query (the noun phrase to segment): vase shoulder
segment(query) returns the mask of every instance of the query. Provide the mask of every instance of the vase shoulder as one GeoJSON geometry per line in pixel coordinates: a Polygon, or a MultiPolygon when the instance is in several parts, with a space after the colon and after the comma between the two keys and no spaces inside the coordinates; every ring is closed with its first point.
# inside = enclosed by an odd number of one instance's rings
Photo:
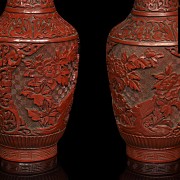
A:
{"type": "Polygon", "coordinates": [[[178,45],[178,20],[177,16],[165,17],[147,17],[149,16],[144,17],[136,16],[132,14],[130,14],[124,21],[113,28],[109,35],[109,38],[113,41],[118,42],[124,44],[134,45],[153,46],[174,46],[178,45]]]}
{"type": "MultiPolygon", "coordinates": [[[[33,5],[29,8],[28,6],[27,8],[8,6],[8,3],[7,5],[4,12],[0,18],[0,42],[33,42],[37,43],[46,42],[59,42],[71,40],[76,39],[78,38],[78,34],[75,28],[62,18],[56,10],[55,7],[46,8],[40,7],[42,8],[31,8],[33,5]]],[[[18,4],[19,1],[15,1],[13,5],[18,4]]],[[[47,2],[52,2],[50,1],[44,1],[47,2]]],[[[50,5],[52,3],[49,3],[49,7],[50,5]]],[[[9,3],[11,2],[10,0],[9,3]]]]}
{"type": "Polygon", "coordinates": [[[151,46],[174,46],[178,45],[178,0],[135,0],[133,8],[130,14],[124,21],[120,23],[112,29],[109,36],[113,41],[118,42],[124,44],[134,45],[151,46]]]}

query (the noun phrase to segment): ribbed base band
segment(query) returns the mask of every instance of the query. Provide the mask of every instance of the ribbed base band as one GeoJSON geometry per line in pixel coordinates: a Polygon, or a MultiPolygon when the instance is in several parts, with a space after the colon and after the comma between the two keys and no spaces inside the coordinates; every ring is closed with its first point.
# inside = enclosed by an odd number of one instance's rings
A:
{"type": "Polygon", "coordinates": [[[42,161],[48,159],[52,158],[52,157],[56,156],[57,152],[57,145],[55,145],[55,146],[38,149],[15,149],[3,146],[0,146],[0,158],[10,161],[19,162],[26,162],[24,163],[31,162],[42,161]]]}
{"type": "Polygon", "coordinates": [[[31,174],[37,174],[46,172],[53,169],[57,167],[57,156],[54,157],[47,160],[30,163],[20,162],[6,161],[8,160],[1,159],[1,170],[7,173],[16,174],[26,175],[31,174]]]}
{"type": "Polygon", "coordinates": [[[171,175],[180,173],[180,160],[175,161],[167,163],[149,163],[137,161],[130,158],[128,158],[128,168],[132,171],[139,174],[154,176],[161,175],[171,175]]]}
{"type": "Polygon", "coordinates": [[[172,148],[157,149],[145,148],[140,148],[131,146],[127,146],[126,150],[127,152],[128,157],[137,161],[151,163],[166,163],[176,161],[180,158],[180,147],[172,148]]]}

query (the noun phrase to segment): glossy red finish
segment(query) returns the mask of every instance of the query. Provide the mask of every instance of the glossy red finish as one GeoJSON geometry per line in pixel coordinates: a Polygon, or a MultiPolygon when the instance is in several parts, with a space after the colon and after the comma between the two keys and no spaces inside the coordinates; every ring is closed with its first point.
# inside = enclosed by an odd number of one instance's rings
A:
{"type": "Polygon", "coordinates": [[[180,56],[178,53],[178,0],[135,0],[133,9],[130,15],[123,22],[119,24],[110,32],[107,44],[107,63],[114,113],[119,130],[127,145],[127,155],[133,159],[141,162],[152,163],[166,163],[178,160],[180,157],[180,96],[180,56]]]}
{"type": "Polygon", "coordinates": [[[71,108],[78,72],[78,63],[79,59],[78,50],[79,43],[77,31],[59,15],[55,8],[53,0],[41,0],[37,1],[31,0],[8,0],[5,10],[0,19],[0,157],[9,161],[28,162],[40,161],[51,158],[57,154],[57,148],[56,144],[63,134],[66,126],[71,108]]]}

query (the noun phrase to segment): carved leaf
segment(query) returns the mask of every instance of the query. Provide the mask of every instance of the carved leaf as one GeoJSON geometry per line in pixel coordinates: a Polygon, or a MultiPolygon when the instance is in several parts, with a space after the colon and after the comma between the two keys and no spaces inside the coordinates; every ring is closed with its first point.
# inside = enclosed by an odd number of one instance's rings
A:
{"type": "Polygon", "coordinates": [[[163,80],[165,78],[165,74],[163,73],[159,73],[161,74],[154,75],[155,78],[159,80],[163,80]]]}
{"type": "Polygon", "coordinates": [[[157,59],[162,58],[164,57],[164,54],[161,52],[157,54],[156,53],[156,58],[159,58],[157,59]]]}
{"type": "Polygon", "coordinates": [[[39,93],[43,95],[47,95],[48,94],[52,91],[50,87],[46,86],[40,86],[42,87],[38,87],[34,88],[36,94],[40,94],[39,93]]]}
{"type": "Polygon", "coordinates": [[[48,115],[51,117],[55,117],[59,112],[55,110],[55,111],[52,112],[48,115]]]}
{"type": "Polygon", "coordinates": [[[172,66],[170,65],[168,65],[165,70],[166,74],[169,75],[173,72],[172,66]]]}
{"type": "Polygon", "coordinates": [[[31,96],[34,100],[34,103],[39,106],[42,106],[43,105],[44,97],[43,95],[39,94],[34,94],[31,96]]]}
{"type": "Polygon", "coordinates": [[[69,75],[70,73],[69,69],[68,68],[64,68],[62,72],[61,71],[61,75],[66,76],[64,75],[69,75]]]}
{"type": "Polygon", "coordinates": [[[130,71],[138,68],[131,62],[129,62],[124,66],[130,71]]]}
{"type": "Polygon", "coordinates": [[[136,80],[140,80],[141,79],[137,73],[136,72],[132,72],[128,74],[129,79],[136,80]]]}
{"type": "Polygon", "coordinates": [[[34,87],[38,87],[43,83],[40,81],[36,81],[34,78],[33,80],[31,80],[28,82],[28,86],[34,87]]]}
{"type": "Polygon", "coordinates": [[[136,62],[138,59],[138,57],[134,54],[132,54],[128,59],[129,62],[136,62]]]}
{"type": "MultiPolygon", "coordinates": [[[[54,90],[57,86],[57,82],[54,80],[50,81],[52,82],[48,81],[48,85],[51,90],[54,90]]],[[[43,95],[45,93],[43,90],[43,95]]],[[[48,90],[47,87],[46,90],[48,90]]]]}
{"type": "Polygon", "coordinates": [[[31,91],[25,90],[21,92],[21,94],[28,97],[29,98],[32,96],[33,92],[31,91]]]}
{"type": "Polygon", "coordinates": [[[129,84],[128,84],[130,88],[134,90],[141,91],[140,89],[140,85],[139,82],[135,81],[129,80],[129,84]]]}
{"type": "Polygon", "coordinates": [[[30,117],[33,119],[31,120],[38,121],[41,119],[42,113],[36,110],[30,109],[27,109],[28,111],[29,118],[30,117]]]}
{"type": "Polygon", "coordinates": [[[56,79],[58,83],[64,85],[62,86],[68,85],[68,78],[69,77],[60,75],[56,77],[56,79]]]}
{"type": "Polygon", "coordinates": [[[162,85],[161,81],[159,81],[155,83],[153,88],[158,89],[162,89],[161,83],[162,85]]]}
{"type": "Polygon", "coordinates": [[[123,52],[121,57],[121,61],[125,64],[126,63],[128,59],[126,54],[127,53],[123,52]]]}
{"type": "Polygon", "coordinates": [[[75,45],[71,50],[67,57],[67,61],[66,64],[71,62],[74,61],[74,57],[77,57],[76,47],[77,48],[75,45]]]}
{"type": "Polygon", "coordinates": [[[149,67],[148,64],[149,66],[149,62],[143,59],[137,59],[137,61],[135,63],[136,67],[139,68],[145,69],[145,68],[149,67]]]}
{"type": "Polygon", "coordinates": [[[28,70],[26,70],[24,74],[25,77],[34,77],[34,70],[32,69],[33,70],[30,69],[28,70]]]}

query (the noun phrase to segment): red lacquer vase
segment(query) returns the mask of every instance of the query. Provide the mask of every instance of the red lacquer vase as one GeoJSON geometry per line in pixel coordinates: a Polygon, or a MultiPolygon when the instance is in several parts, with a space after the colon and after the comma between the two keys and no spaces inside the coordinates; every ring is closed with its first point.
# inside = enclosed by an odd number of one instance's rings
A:
{"type": "Polygon", "coordinates": [[[129,167],[140,172],[160,174],[173,173],[179,170],[177,163],[173,163],[180,158],[180,56],[178,53],[178,0],[135,0],[133,9],[128,17],[124,21],[113,28],[109,35],[107,45],[107,63],[113,107],[114,113],[119,131],[127,145],[127,154],[129,158],[129,167]],[[152,168],[152,164],[161,164],[156,168],[152,168]],[[134,159],[140,163],[134,163],[134,159]],[[141,162],[146,163],[144,167],[141,162]]]}
{"type": "MultiPolygon", "coordinates": [[[[25,162],[27,163],[46,160],[50,159],[57,154],[57,143],[63,134],[66,126],[71,108],[78,72],[78,62],[79,58],[78,51],[78,35],[75,29],[59,15],[55,8],[53,0],[7,0],[7,4],[4,12],[0,18],[0,157],[5,160],[17,162],[21,165],[25,162]]],[[[54,159],[52,163],[48,162],[48,166],[54,163],[54,159]]],[[[36,167],[41,169],[40,164],[36,167]]]]}

